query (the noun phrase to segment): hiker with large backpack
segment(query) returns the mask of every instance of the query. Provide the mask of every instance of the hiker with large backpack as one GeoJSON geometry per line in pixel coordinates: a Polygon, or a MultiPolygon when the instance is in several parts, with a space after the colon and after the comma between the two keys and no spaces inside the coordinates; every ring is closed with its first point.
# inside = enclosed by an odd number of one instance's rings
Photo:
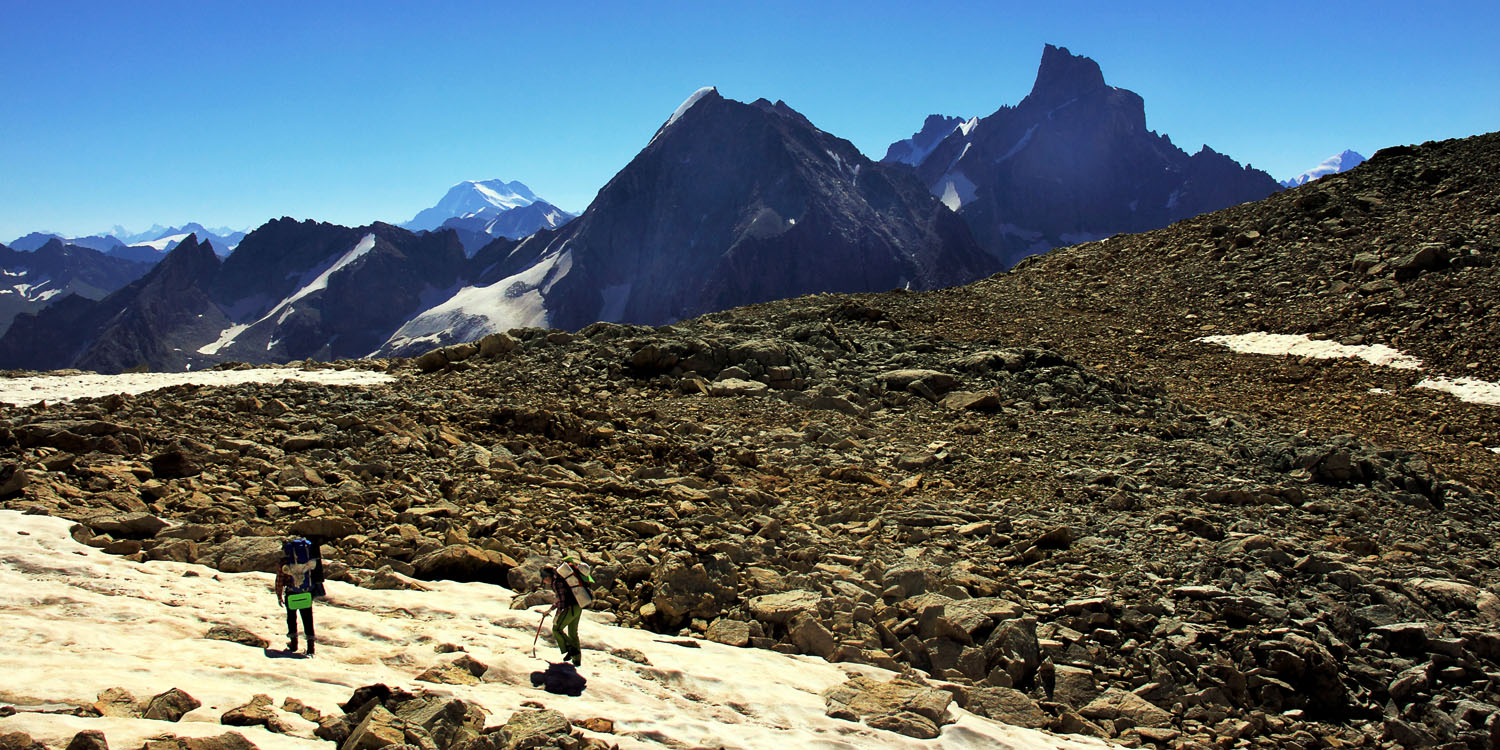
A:
{"type": "Polygon", "coordinates": [[[321,556],[307,539],[297,538],[283,542],[283,560],[275,582],[275,591],[278,603],[285,607],[288,632],[287,652],[297,652],[298,634],[297,621],[299,612],[307,642],[306,655],[311,657],[315,651],[315,634],[312,607],[313,597],[322,595],[321,556]]]}
{"type": "Polygon", "coordinates": [[[563,658],[576,666],[581,665],[581,642],[578,635],[578,627],[583,607],[591,603],[593,598],[589,586],[593,583],[589,566],[585,563],[568,560],[556,566],[548,566],[541,569],[542,583],[551,587],[556,597],[554,605],[548,613],[555,615],[552,631],[556,642],[563,654],[563,658]]]}

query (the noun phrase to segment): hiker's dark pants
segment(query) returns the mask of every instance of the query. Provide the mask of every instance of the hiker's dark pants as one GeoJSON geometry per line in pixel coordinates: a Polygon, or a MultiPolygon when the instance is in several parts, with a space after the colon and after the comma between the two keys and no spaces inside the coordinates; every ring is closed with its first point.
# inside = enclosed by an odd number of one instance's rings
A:
{"type": "MultiPolygon", "coordinates": [[[[300,610],[301,614],[302,628],[306,635],[307,641],[310,649],[315,643],[315,634],[312,607],[300,610]]],[[[287,609],[287,621],[289,644],[289,650],[296,650],[298,640],[297,617],[298,610],[287,609]]]]}

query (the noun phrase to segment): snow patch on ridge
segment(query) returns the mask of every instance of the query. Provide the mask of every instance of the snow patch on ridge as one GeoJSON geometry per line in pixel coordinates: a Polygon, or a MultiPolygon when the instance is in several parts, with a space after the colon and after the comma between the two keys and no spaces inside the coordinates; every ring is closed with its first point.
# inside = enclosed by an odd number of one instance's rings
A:
{"type": "MultiPolygon", "coordinates": [[[[1500,406],[1500,384],[1469,378],[1460,378],[1452,379],[1441,377],[1423,379],[1415,387],[1447,392],[1466,402],[1500,406]]],[[[1499,453],[1500,449],[1492,449],[1499,453]]]]}
{"type": "Polygon", "coordinates": [[[45,401],[53,402],[118,394],[137,394],[178,385],[230,386],[251,383],[278,383],[289,380],[320,383],[327,385],[377,385],[394,379],[386,373],[361,370],[305,370],[286,368],[255,368],[244,370],[203,371],[183,373],[127,373],[115,375],[88,374],[74,375],[47,375],[16,378],[0,378],[0,403],[25,406],[45,401]]]}
{"type": "Polygon", "coordinates": [[[712,93],[718,93],[715,86],[706,86],[697,90],[679,105],[669,118],[661,127],[653,137],[651,141],[652,143],[678,120],[694,105],[703,98],[712,93]]]}
{"type": "MultiPolygon", "coordinates": [[[[1236,352],[1269,355],[1286,355],[1322,359],[1358,358],[1375,365],[1400,370],[1424,370],[1422,360],[1383,345],[1348,346],[1329,341],[1314,341],[1303,335],[1255,333],[1201,337],[1194,341],[1224,346],[1236,352]]],[[[1487,405],[1500,406],[1500,384],[1471,378],[1450,378],[1437,376],[1423,379],[1414,387],[1446,392],[1466,402],[1487,405]]],[[[1385,391],[1372,388],[1371,393],[1385,391]]],[[[1499,454],[1500,449],[1492,449],[1499,454]]]]}
{"type": "Polygon", "coordinates": [[[932,192],[939,197],[940,201],[951,210],[957,212],[965,203],[972,202],[975,198],[976,185],[961,171],[954,170],[942,178],[932,192]]]}
{"type": "Polygon", "coordinates": [[[1224,346],[1238,353],[1299,356],[1320,359],[1358,358],[1375,365],[1408,370],[1422,369],[1422,361],[1383,345],[1349,346],[1330,341],[1315,341],[1304,335],[1280,334],[1256,332],[1237,335],[1226,335],[1202,337],[1196,341],[1224,346]]]}
{"type": "Polygon", "coordinates": [[[398,349],[419,343],[438,345],[447,342],[472,340],[491,333],[518,327],[547,327],[551,315],[546,308],[544,295],[572,269],[572,253],[564,247],[527,269],[488,285],[464,287],[443,302],[429,309],[402,326],[382,347],[382,351],[398,349]]]}
{"type": "MultiPolygon", "coordinates": [[[[216,341],[199,348],[198,353],[213,355],[234,342],[237,337],[246,330],[262,323],[273,316],[277,316],[276,324],[280,325],[294,312],[293,303],[317,291],[325,289],[331,276],[348,266],[373,249],[376,239],[372,232],[364,236],[354,247],[296,292],[279,303],[263,316],[252,324],[236,324],[224,330],[216,341]]],[[[274,339],[267,347],[268,352],[275,343],[274,339]]]]}

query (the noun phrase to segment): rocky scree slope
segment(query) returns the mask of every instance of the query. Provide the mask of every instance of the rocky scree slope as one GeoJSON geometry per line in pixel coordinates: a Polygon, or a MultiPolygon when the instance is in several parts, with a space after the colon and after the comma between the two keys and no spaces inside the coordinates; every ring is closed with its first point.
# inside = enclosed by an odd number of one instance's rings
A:
{"type": "MultiPolygon", "coordinates": [[[[1008,722],[1159,747],[1301,747],[1486,746],[1500,729],[1500,583],[1492,541],[1500,530],[1494,494],[1439,476],[1422,456],[1345,437],[1292,432],[1265,418],[1197,407],[1133,378],[1111,375],[1055,350],[988,339],[954,340],[906,330],[885,310],[837,296],[817,296],[656,329],[597,323],[577,333],[524,328],[406,360],[334,363],[334,367],[389,367],[399,379],[373,390],[298,385],[188,388],[7,410],[0,425],[0,505],[79,520],[77,538],[135,560],[195,560],[233,572],[274,566],[284,533],[322,537],[331,575],[371,587],[416,585],[411,577],[493,581],[535,592],[542,561],[575,551],[595,566],[600,608],[639,628],[896,668],[941,685],[969,710],[1008,722]]],[[[546,601],[539,590],[518,604],[546,601]]]]}
{"type": "Polygon", "coordinates": [[[909,329],[955,341],[995,337],[1019,345],[1051,347],[1105,373],[1123,373],[1204,408],[1258,415],[1291,429],[1356,435],[1382,445],[1419,451],[1446,473],[1491,490],[1500,488],[1495,449],[1500,446],[1495,406],[1463,402],[1440,392],[1411,388],[1423,377],[1500,379],[1500,190],[1500,133],[1476,137],[1382,150],[1366,163],[1261,201],[1194,218],[1163,229],[1060,249],[976,284],[927,294],[860,297],[909,329]],[[1195,341],[1202,336],[1256,332],[1300,334],[1347,344],[1384,344],[1423,360],[1424,371],[1398,370],[1351,361],[1336,362],[1244,355],[1195,341]]]}

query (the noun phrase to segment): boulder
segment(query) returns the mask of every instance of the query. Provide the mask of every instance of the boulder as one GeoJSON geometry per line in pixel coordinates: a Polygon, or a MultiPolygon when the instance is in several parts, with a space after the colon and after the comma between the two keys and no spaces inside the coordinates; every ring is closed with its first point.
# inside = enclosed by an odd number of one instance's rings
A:
{"type": "Polygon", "coordinates": [[[183,738],[170,736],[146,741],[142,750],[257,750],[257,747],[238,732],[229,732],[218,736],[201,738],[183,738]]]}
{"type": "Polygon", "coordinates": [[[796,615],[817,611],[818,604],[822,599],[822,595],[815,592],[804,590],[793,590],[754,597],[748,601],[748,606],[753,616],[759,621],[775,624],[788,624],[796,615]]]}
{"type": "Polygon", "coordinates": [[[202,637],[206,639],[227,641],[260,649],[268,648],[269,644],[265,639],[239,626],[227,625],[215,625],[202,637]]]}
{"type": "Polygon", "coordinates": [[[1013,686],[1024,686],[1030,682],[1041,662],[1041,650],[1036,634],[1036,619],[1028,617],[1004,621],[996,626],[983,648],[988,669],[1002,669],[1009,675],[1013,686]]]}
{"type": "Polygon", "coordinates": [[[987,412],[999,410],[1001,405],[1000,398],[996,392],[982,392],[978,393],[963,391],[955,391],[947,394],[940,403],[946,408],[958,411],[982,411],[987,412]]]}
{"type": "Polygon", "coordinates": [[[1088,669],[1066,665],[1057,665],[1054,669],[1052,699],[1056,702],[1061,703],[1076,709],[1087,705],[1099,696],[1100,692],[1093,672],[1088,669]]]}
{"type": "Polygon", "coordinates": [[[23,732],[6,732],[0,731],[0,750],[49,750],[45,745],[34,740],[30,735],[23,732]]]}
{"type": "Polygon", "coordinates": [[[107,740],[103,732],[99,730],[84,730],[75,734],[66,747],[66,750],[108,750],[107,740]]]}
{"type": "Polygon", "coordinates": [[[1095,720],[1115,720],[1123,718],[1128,719],[1134,726],[1157,727],[1169,727],[1171,722],[1171,714],[1134,693],[1111,687],[1100,696],[1079,710],[1082,716],[1095,720]]]}
{"type": "Polygon", "coordinates": [[[222,543],[208,558],[212,560],[214,567],[223,572],[233,573],[244,572],[265,572],[274,573],[279,569],[283,555],[281,537],[234,537],[222,543]]]}
{"type": "Polygon", "coordinates": [[[365,715],[341,746],[341,750],[375,750],[393,745],[403,745],[406,740],[406,733],[401,720],[380,704],[375,704],[365,715]]]}
{"type": "Polygon", "coordinates": [[[1027,728],[1045,728],[1050,724],[1051,718],[1039,708],[1034,701],[1021,691],[1004,687],[980,687],[969,690],[967,709],[975,714],[1001,722],[1027,728]]]}
{"type": "Polygon", "coordinates": [[[881,682],[867,676],[859,676],[832,687],[823,693],[828,716],[852,721],[862,719],[871,726],[922,739],[930,739],[938,736],[941,725],[951,721],[948,710],[953,696],[948,692],[899,676],[888,682],[881,682]]]}
{"type": "Polygon", "coordinates": [[[884,384],[887,389],[900,391],[909,390],[916,384],[924,386],[932,392],[940,395],[954,389],[960,381],[956,376],[929,369],[901,369],[882,373],[876,376],[876,380],[884,384]]]}
{"type": "Polygon", "coordinates": [[[112,687],[98,693],[96,702],[91,706],[101,717],[120,718],[142,718],[142,709],[132,694],[120,687],[112,687]]]}
{"type": "Polygon", "coordinates": [[[710,395],[722,397],[741,396],[764,396],[771,390],[768,385],[760,382],[733,378],[713,382],[710,386],[710,395]]]}
{"type": "Polygon", "coordinates": [[[202,703],[178,688],[173,688],[168,691],[154,696],[148,701],[144,714],[144,718],[148,719],[177,722],[187,713],[200,707],[202,703]]]}
{"type": "Polygon", "coordinates": [[[553,745],[558,738],[569,736],[572,730],[571,723],[563,714],[555,710],[515,711],[502,728],[510,738],[509,750],[529,750],[553,745]]]}
{"type": "Polygon", "coordinates": [[[832,655],[839,645],[835,637],[816,617],[809,614],[801,614],[794,619],[788,629],[788,638],[801,653],[815,655],[826,659],[832,655]]]}
{"type": "Polygon", "coordinates": [[[718,561],[697,559],[694,555],[681,554],[665,557],[653,568],[651,576],[653,596],[650,602],[665,621],[675,624],[690,616],[705,618],[715,616],[728,604],[735,599],[733,568],[718,561]]]}
{"type": "Polygon", "coordinates": [[[168,526],[166,522],[149,513],[136,512],[132,513],[108,514],[90,517],[83,523],[96,532],[109,534],[115,538],[144,539],[153,537],[160,531],[168,526]]]}
{"type": "Polygon", "coordinates": [[[739,647],[745,647],[749,645],[751,636],[751,630],[748,622],[733,620],[726,618],[719,618],[710,625],[705,633],[706,639],[719,643],[739,647]]]}
{"type": "Polygon", "coordinates": [[[288,528],[288,533],[300,537],[324,539],[337,539],[359,533],[363,529],[360,525],[350,519],[338,517],[320,517],[318,518],[306,518],[293,522],[288,528]]]}
{"type": "Polygon", "coordinates": [[[414,679],[421,681],[439,684],[462,685],[478,685],[481,681],[478,676],[474,675],[468,670],[453,664],[441,664],[430,668],[421,673],[414,679]]]}
{"type": "Polygon", "coordinates": [[[494,333],[485,336],[478,340],[479,356],[484,357],[496,357],[515,350],[518,346],[518,342],[505,333],[494,333]]]}
{"type": "Polygon", "coordinates": [[[469,544],[452,544],[424,555],[411,562],[418,578],[429,580],[475,581],[503,585],[507,579],[507,572],[517,565],[515,561],[502,553],[469,544]]]}
{"type": "Polygon", "coordinates": [[[277,733],[288,734],[294,731],[294,727],[283,719],[275,708],[272,700],[268,695],[258,694],[253,697],[249,703],[230,709],[221,715],[220,723],[230,726],[260,726],[277,733]]]}

